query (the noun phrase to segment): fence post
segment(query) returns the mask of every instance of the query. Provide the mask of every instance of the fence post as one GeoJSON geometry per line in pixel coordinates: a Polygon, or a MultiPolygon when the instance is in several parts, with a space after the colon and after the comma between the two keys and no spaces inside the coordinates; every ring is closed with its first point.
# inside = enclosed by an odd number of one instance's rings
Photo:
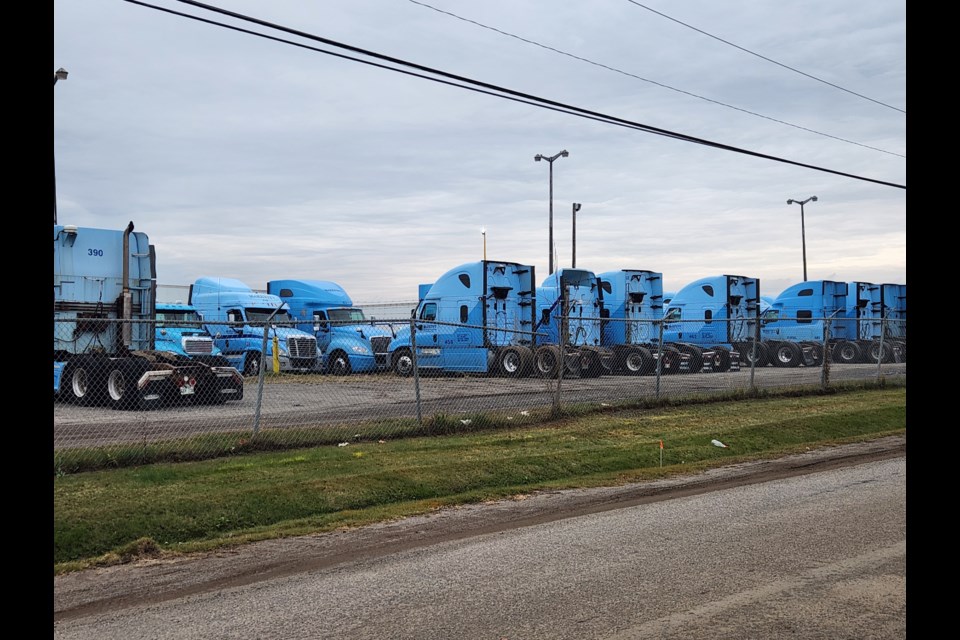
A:
{"type": "Polygon", "coordinates": [[[261,356],[259,360],[257,397],[252,438],[254,438],[258,435],[262,406],[262,398],[264,386],[264,382],[265,362],[267,347],[269,328],[274,317],[281,307],[277,307],[264,323],[264,327],[262,345],[261,356]]]}
{"type": "Polygon", "coordinates": [[[568,330],[567,314],[569,310],[569,304],[566,305],[562,302],[565,295],[561,287],[561,298],[558,337],[558,353],[557,382],[554,394],[552,409],[552,417],[559,417],[561,410],[561,390],[564,371],[566,367],[565,348],[568,330]]]}
{"type": "Polygon", "coordinates": [[[411,347],[411,356],[415,389],[415,396],[417,416],[417,422],[420,427],[423,427],[421,399],[419,382],[416,341],[416,309],[411,310],[410,323],[411,347]]]}
{"type": "Polygon", "coordinates": [[[663,353],[663,319],[653,321],[658,325],[658,338],[657,355],[655,372],[656,376],[655,381],[655,399],[660,400],[660,390],[662,369],[663,353]]]}
{"type": "Polygon", "coordinates": [[[884,309],[881,313],[881,328],[878,348],[877,353],[877,379],[878,383],[883,381],[882,366],[884,358],[884,337],[887,331],[886,322],[887,324],[887,316],[884,309]]]}
{"type": "Polygon", "coordinates": [[[825,319],[823,339],[822,343],[823,357],[821,376],[821,387],[825,390],[829,384],[830,362],[833,357],[829,350],[829,344],[830,328],[833,316],[840,311],[838,310],[825,319]]]}

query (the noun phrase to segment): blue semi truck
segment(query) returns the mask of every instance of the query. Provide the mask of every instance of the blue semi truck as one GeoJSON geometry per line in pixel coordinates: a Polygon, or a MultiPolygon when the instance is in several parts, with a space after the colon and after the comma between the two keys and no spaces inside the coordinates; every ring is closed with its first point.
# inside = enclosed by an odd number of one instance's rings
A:
{"type": "Polygon", "coordinates": [[[413,314],[415,335],[408,326],[399,327],[388,347],[390,368],[399,376],[410,376],[414,369],[414,355],[419,370],[438,372],[463,372],[504,376],[513,378],[529,375],[533,361],[533,327],[536,317],[534,266],[519,263],[484,260],[457,266],[443,274],[433,284],[420,286],[420,300],[413,314]]]}
{"type": "Polygon", "coordinates": [[[584,378],[598,377],[613,370],[614,362],[614,352],[603,345],[602,327],[604,300],[599,277],[592,271],[574,268],[561,268],[546,278],[536,290],[536,304],[538,311],[538,319],[534,329],[536,333],[536,348],[534,354],[534,373],[541,377],[553,377],[558,376],[562,350],[566,373],[584,378]]]}
{"type": "Polygon", "coordinates": [[[245,376],[258,375],[263,365],[263,342],[266,328],[266,357],[268,362],[276,358],[281,372],[320,372],[324,366],[315,335],[298,329],[288,305],[276,295],[255,291],[238,279],[214,277],[200,277],[190,287],[188,303],[198,311],[221,353],[245,376]]]}
{"type": "Polygon", "coordinates": [[[214,366],[233,366],[222,354],[204,325],[202,318],[195,308],[181,302],[156,302],[155,349],[169,351],[214,366]]]}
{"type": "Polygon", "coordinates": [[[390,326],[367,321],[362,310],[353,306],[353,301],[341,285],[331,281],[296,279],[278,279],[267,282],[267,291],[286,302],[298,328],[316,336],[318,348],[323,352],[327,372],[337,375],[347,375],[354,372],[372,372],[388,368],[388,347],[395,333],[390,326]]]}
{"type": "Polygon", "coordinates": [[[116,409],[139,410],[188,403],[216,404],[243,398],[243,379],[233,367],[207,364],[156,346],[155,336],[156,312],[156,250],[145,233],[136,231],[132,222],[123,230],[89,228],[54,224],[54,331],[53,350],[55,399],[85,406],[109,406],[116,409]]]}
{"type": "MultiPolygon", "coordinates": [[[[654,373],[658,356],[654,343],[664,308],[663,278],[661,273],[645,270],[623,269],[598,274],[603,295],[602,345],[614,351],[613,372],[626,375],[644,375],[654,373]]],[[[664,371],[671,372],[679,368],[679,352],[671,347],[661,355],[664,371]]]]}
{"type": "Polygon", "coordinates": [[[761,317],[761,337],[771,356],[771,363],[777,366],[820,366],[826,353],[836,363],[890,362],[906,360],[906,286],[898,284],[877,284],[860,281],[811,280],[793,284],[780,293],[761,317]]]}
{"type": "Polygon", "coordinates": [[[906,285],[890,283],[877,284],[868,282],[854,281],[849,283],[845,317],[851,344],[846,344],[835,353],[835,361],[846,362],[879,362],[906,361],[906,285]]]}
{"type": "MultiPolygon", "coordinates": [[[[675,348],[684,356],[683,369],[691,373],[700,372],[707,363],[712,371],[723,372],[739,366],[740,362],[754,362],[761,367],[767,362],[767,353],[759,339],[760,284],[758,279],[739,275],[719,275],[696,280],[686,285],[675,293],[666,307],[663,318],[662,349],[675,348]]],[[[661,339],[658,335],[653,342],[658,345],[661,339]]]]}
{"type": "Polygon", "coordinates": [[[791,285],[779,294],[761,316],[761,339],[769,355],[770,364],[781,367],[820,366],[825,356],[824,343],[834,362],[852,362],[860,360],[861,352],[857,344],[854,323],[848,322],[848,282],[828,280],[811,280],[791,285]]]}

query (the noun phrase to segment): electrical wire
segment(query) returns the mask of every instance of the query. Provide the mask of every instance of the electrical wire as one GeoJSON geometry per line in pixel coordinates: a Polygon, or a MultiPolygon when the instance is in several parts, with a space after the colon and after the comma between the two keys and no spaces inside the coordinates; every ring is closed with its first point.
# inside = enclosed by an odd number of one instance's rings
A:
{"type": "Polygon", "coordinates": [[[635,5],[679,24],[744,52],[791,71],[840,90],[890,109],[906,114],[905,110],[868,97],[789,66],[718,37],[669,16],[633,0],[626,0],[635,5]]]}
{"type": "Polygon", "coordinates": [[[139,0],[123,0],[130,3],[248,34],[385,69],[502,98],[603,122],[715,148],[850,178],[906,190],[905,185],[865,177],[756,152],[639,123],[501,87],[378,53],[219,8],[192,0],[176,0],[182,3],[329,45],[395,64],[412,68],[447,79],[440,79],[318,48],[277,37],[158,6],[139,0]]]}
{"type": "Polygon", "coordinates": [[[407,0],[411,3],[503,35],[553,52],[576,60],[636,79],[682,94],[780,124],[839,141],[887,154],[905,158],[904,155],[829,134],[781,120],[703,96],[653,80],[572,54],[561,50],[481,23],[438,8],[417,0],[407,0]]]}

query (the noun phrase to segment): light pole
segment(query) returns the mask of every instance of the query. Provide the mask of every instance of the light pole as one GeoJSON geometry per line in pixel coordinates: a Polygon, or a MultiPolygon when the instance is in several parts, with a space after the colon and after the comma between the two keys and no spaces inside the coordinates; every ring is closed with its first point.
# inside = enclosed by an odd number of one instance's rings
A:
{"type": "Polygon", "coordinates": [[[581,203],[572,203],[572,261],[571,268],[576,268],[576,214],[581,208],[581,203]]]}
{"type": "Polygon", "coordinates": [[[549,173],[549,231],[548,244],[549,266],[549,271],[548,275],[554,273],[553,264],[553,170],[552,166],[554,161],[561,157],[569,157],[568,150],[563,150],[552,156],[546,156],[541,154],[537,154],[534,159],[538,162],[544,160],[548,162],[550,166],[549,173]]]}
{"type": "Polygon", "coordinates": [[[803,280],[807,282],[807,265],[806,261],[805,238],[804,207],[805,204],[809,202],[816,202],[818,198],[814,195],[803,201],[791,199],[786,200],[788,205],[795,204],[799,204],[801,208],[801,220],[802,240],[803,262],[803,280]]]}
{"type": "MultiPolygon", "coordinates": [[[[57,205],[56,188],[55,165],[55,152],[54,154],[53,160],[54,168],[54,180],[53,184],[54,198],[54,224],[57,225],[57,205]]],[[[59,79],[66,80],[69,73],[61,67],[54,73],[54,86],[59,79]]]]}
{"type": "Polygon", "coordinates": [[[485,262],[487,258],[486,245],[486,230],[484,226],[481,230],[482,235],[483,239],[483,259],[485,262]]]}

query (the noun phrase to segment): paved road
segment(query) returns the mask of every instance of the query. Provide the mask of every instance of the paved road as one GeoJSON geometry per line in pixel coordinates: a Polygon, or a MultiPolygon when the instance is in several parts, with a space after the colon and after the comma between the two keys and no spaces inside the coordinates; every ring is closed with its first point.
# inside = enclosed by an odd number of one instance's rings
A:
{"type": "MultiPolygon", "coordinates": [[[[413,378],[400,378],[391,373],[342,377],[285,375],[264,385],[263,393],[258,393],[255,379],[247,380],[243,400],[222,405],[176,407],[143,412],[114,411],[107,408],[78,407],[54,402],[54,449],[124,443],[144,443],[202,434],[270,429],[298,427],[322,428],[396,418],[417,418],[417,392],[413,378]]],[[[738,372],[687,374],[664,376],[605,376],[594,379],[570,379],[560,382],[562,404],[582,402],[619,402],[626,399],[645,399],[710,394],[735,389],[801,387],[818,387],[821,383],[821,369],[766,367],[751,373],[748,368],[738,372]]],[[[419,383],[420,411],[425,418],[438,413],[453,415],[475,412],[513,412],[549,408],[555,399],[556,381],[535,378],[515,379],[475,376],[423,377],[419,383]]],[[[831,365],[830,382],[876,380],[880,370],[886,378],[906,378],[906,363],[882,365],[831,365]]]]}
{"type": "Polygon", "coordinates": [[[259,544],[203,558],[95,570],[55,578],[54,637],[63,640],[257,638],[261,639],[586,640],[797,638],[812,640],[863,639],[898,640],[906,637],[906,491],[905,438],[890,439],[816,451],[783,459],[737,465],[693,476],[607,489],[539,494],[522,499],[441,511],[434,515],[345,532],[259,544]]]}

